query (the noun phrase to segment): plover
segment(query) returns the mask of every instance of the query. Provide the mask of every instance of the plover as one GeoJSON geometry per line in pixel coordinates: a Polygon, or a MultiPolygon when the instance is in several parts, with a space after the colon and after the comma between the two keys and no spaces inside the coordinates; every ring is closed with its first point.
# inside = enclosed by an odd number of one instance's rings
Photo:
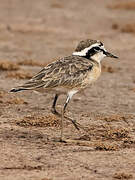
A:
{"type": "Polygon", "coordinates": [[[16,92],[26,90],[34,90],[38,91],[51,92],[55,93],[55,97],[52,106],[51,110],[53,114],[58,114],[58,113],[55,108],[58,97],[62,94],[66,94],[67,96],[65,103],[62,109],[61,118],[61,142],[63,139],[63,124],[64,114],[67,106],[73,95],[80,91],[81,90],[86,88],[92,84],[93,82],[97,80],[101,73],[101,63],[100,65],[101,60],[105,57],[118,58],[118,57],[112,54],[105,49],[103,43],[98,40],[94,40],[88,39],[80,42],[75,50],[72,54],[72,55],[62,58],[51,63],[46,66],[38,73],[25,83],[24,84],[14,88],[9,92],[16,92]]]}

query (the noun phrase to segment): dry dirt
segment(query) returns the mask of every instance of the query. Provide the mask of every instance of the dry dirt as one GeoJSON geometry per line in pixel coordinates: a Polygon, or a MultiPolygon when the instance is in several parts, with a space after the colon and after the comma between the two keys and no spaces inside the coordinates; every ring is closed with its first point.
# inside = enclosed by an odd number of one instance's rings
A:
{"type": "MultiPolygon", "coordinates": [[[[101,0],[65,0],[61,1],[57,0],[0,0],[0,104],[0,180],[96,180],[135,179],[135,22],[135,1],[123,0],[101,0]],[[112,59],[106,58],[102,63],[103,70],[102,75],[96,83],[82,93],[74,96],[67,109],[67,116],[71,117],[85,127],[85,130],[77,131],[70,122],[65,121],[64,130],[64,134],[65,138],[76,141],[73,143],[61,143],[56,141],[60,136],[60,119],[51,114],[50,109],[54,95],[48,94],[42,95],[34,92],[8,93],[11,88],[24,82],[41,69],[45,65],[50,62],[64,56],[70,55],[79,41],[87,38],[98,39],[104,42],[106,48],[118,56],[120,59],[112,59]]],[[[60,111],[66,96],[61,96],[58,102],[58,110],[60,111]]]]}

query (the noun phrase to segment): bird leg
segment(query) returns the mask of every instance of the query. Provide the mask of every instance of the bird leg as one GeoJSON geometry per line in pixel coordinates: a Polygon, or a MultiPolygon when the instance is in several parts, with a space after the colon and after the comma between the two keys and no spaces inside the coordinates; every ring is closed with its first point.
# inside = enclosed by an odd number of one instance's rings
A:
{"type": "Polygon", "coordinates": [[[63,107],[62,110],[61,114],[58,112],[57,112],[55,107],[56,105],[57,100],[59,95],[57,93],[54,98],[53,104],[51,110],[52,113],[59,117],[61,117],[61,137],[60,141],[62,142],[66,142],[72,143],[72,140],[66,140],[64,141],[63,138],[63,122],[64,118],[69,121],[72,122],[72,123],[77,130],[80,130],[81,129],[85,131],[86,132],[88,132],[88,129],[85,127],[84,127],[71,118],[64,115],[66,108],[71,98],[68,96],[67,97],[66,101],[64,105],[64,109],[63,107]]]}
{"type": "MultiPolygon", "coordinates": [[[[56,106],[56,102],[57,102],[59,95],[57,94],[55,95],[54,100],[52,105],[51,111],[54,115],[57,115],[58,117],[61,117],[62,116],[62,114],[61,114],[56,110],[55,106],[56,106]]],[[[65,119],[66,118],[67,120],[71,121],[77,130],[79,130],[79,127],[77,127],[82,125],[79,125],[79,123],[76,123],[76,121],[71,119],[71,118],[69,118],[63,115],[65,119]],[[77,124],[78,124],[78,125],[77,124]]],[[[64,112],[67,106],[67,103],[65,103],[64,112]]]]}
{"type": "Polygon", "coordinates": [[[57,100],[59,96],[58,94],[55,94],[54,100],[52,105],[51,112],[56,115],[60,114],[57,112],[55,107],[56,105],[57,100]]]}
{"type": "Polygon", "coordinates": [[[68,95],[67,98],[63,108],[62,107],[61,120],[61,137],[60,141],[63,142],[64,142],[63,139],[63,126],[64,114],[67,106],[70,100],[70,97],[68,95]]]}
{"type": "MultiPolygon", "coordinates": [[[[66,108],[71,98],[68,96],[67,97],[67,98],[63,108],[62,107],[61,120],[61,135],[60,142],[64,142],[73,143],[77,142],[74,140],[64,140],[63,137],[63,123],[64,117],[69,120],[72,121],[73,124],[79,131],[79,127],[85,131],[89,131],[87,130],[89,129],[85,128],[78,123],[77,123],[71,119],[67,117],[64,116],[64,114],[66,110],[66,108]]],[[[85,144],[85,142],[81,142],[84,144],[85,144]]],[[[87,143],[86,144],[87,146],[87,143]]]]}

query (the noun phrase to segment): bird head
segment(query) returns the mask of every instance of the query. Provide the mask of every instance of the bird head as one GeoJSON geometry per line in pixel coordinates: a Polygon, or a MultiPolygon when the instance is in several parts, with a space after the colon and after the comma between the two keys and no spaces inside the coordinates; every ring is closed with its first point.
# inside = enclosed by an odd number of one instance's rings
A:
{"type": "Polygon", "coordinates": [[[92,40],[88,39],[80,42],[75,50],[75,52],[73,52],[73,55],[76,55],[84,57],[88,59],[92,59],[98,62],[99,62],[105,57],[118,58],[118,57],[107,51],[104,47],[103,43],[98,40],[92,40]]]}

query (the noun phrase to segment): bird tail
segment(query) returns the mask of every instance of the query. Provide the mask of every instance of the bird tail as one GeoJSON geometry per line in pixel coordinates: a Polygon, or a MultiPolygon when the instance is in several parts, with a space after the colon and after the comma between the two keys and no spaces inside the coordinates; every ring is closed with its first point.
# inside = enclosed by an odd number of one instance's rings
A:
{"type": "Polygon", "coordinates": [[[30,80],[28,81],[24,84],[20,86],[18,86],[14,88],[11,89],[10,92],[17,92],[27,90],[31,90],[43,87],[45,83],[44,81],[38,81],[30,80]]]}
{"type": "Polygon", "coordinates": [[[18,87],[14,88],[13,88],[9,91],[12,92],[17,92],[25,90],[27,90],[29,89],[18,87]]]}
{"type": "Polygon", "coordinates": [[[17,92],[27,90],[31,90],[35,87],[34,86],[33,84],[35,84],[30,81],[29,81],[24,84],[11,89],[10,92],[17,92]]]}

